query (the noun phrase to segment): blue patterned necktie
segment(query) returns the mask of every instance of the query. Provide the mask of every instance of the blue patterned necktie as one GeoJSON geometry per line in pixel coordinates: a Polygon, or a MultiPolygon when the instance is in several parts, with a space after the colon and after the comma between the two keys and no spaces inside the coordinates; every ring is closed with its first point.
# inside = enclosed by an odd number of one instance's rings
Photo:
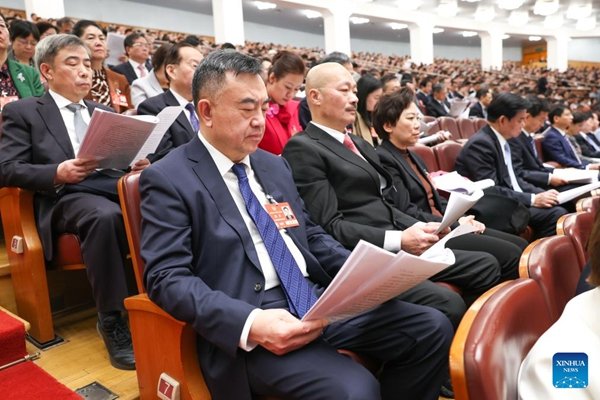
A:
{"type": "Polygon", "coordinates": [[[280,233],[278,228],[270,216],[264,209],[250,188],[249,181],[243,164],[236,164],[231,168],[238,179],[240,191],[244,200],[247,211],[254,222],[260,234],[277,273],[283,289],[286,295],[291,312],[301,319],[317,299],[312,290],[313,284],[303,276],[299,268],[280,233]]]}
{"type": "Polygon", "coordinates": [[[194,133],[197,133],[199,128],[199,121],[195,113],[195,111],[194,107],[192,103],[188,103],[185,107],[190,113],[190,122],[194,133]]]}

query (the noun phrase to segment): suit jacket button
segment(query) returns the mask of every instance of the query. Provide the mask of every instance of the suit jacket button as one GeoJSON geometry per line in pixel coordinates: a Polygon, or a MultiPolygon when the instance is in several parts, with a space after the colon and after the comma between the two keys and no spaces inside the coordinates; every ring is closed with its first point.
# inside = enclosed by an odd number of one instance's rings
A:
{"type": "Polygon", "coordinates": [[[260,283],[256,283],[254,287],[254,291],[256,292],[260,292],[262,289],[262,284],[260,283]]]}

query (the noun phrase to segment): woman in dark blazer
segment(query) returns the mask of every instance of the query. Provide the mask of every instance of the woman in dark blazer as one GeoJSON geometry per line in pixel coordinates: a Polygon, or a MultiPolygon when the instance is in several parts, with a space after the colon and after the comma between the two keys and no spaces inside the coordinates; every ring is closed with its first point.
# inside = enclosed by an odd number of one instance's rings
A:
{"type": "MultiPolygon", "coordinates": [[[[389,190],[385,195],[398,209],[420,220],[430,222],[440,222],[444,213],[447,202],[439,194],[429,178],[429,174],[424,163],[410,148],[416,144],[419,138],[420,122],[421,116],[414,102],[414,94],[410,89],[406,88],[381,99],[373,114],[373,126],[382,141],[377,151],[382,164],[392,177],[394,190],[389,190]]],[[[465,235],[452,239],[452,247],[472,251],[485,251],[496,257],[503,268],[503,279],[512,279],[518,277],[518,262],[521,252],[527,245],[526,241],[517,236],[487,228],[471,216],[462,216],[453,228],[461,224],[472,224],[479,228],[481,235],[465,235]]]]}

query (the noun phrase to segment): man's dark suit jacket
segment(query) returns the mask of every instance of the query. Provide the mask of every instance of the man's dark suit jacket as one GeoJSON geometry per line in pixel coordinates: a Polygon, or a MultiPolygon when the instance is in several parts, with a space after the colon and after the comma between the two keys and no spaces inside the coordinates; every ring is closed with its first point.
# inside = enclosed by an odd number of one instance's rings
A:
{"type": "Polygon", "coordinates": [[[385,232],[389,230],[403,230],[418,222],[418,220],[401,212],[385,201],[381,192],[380,175],[384,177],[388,185],[384,190],[394,190],[391,186],[392,179],[388,172],[381,166],[374,148],[363,139],[353,135],[349,136],[368,163],[325,132],[311,123],[306,130],[295,135],[288,142],[282,154],[293,167],[294,180],[312,218],[343,245],[348,248],[354,248],[361,238],[383,248],[385,232]]]}
{"type": "MultiPolygon", "coordinates": [[[[520,192],[513,190],[508,170],[504,162],[503,151],[497,138],[489,125],[484,127],[468,140],[459,154],[456,160],[455,168],[458,173],[475,181],[485,179],[491,179],[495,182],[494,191],[506,196],[512,198],[529,207],[531,204],[531,192],[527,193],[527,188],[520,186],[526,192],[520,192]]],[[[525,181],[519,180],[519,185],[525,181]]]]}
{"type": "MultiPolygon", "coordinates": [[[[581,149],[583,156],[594,158],[600,158],[600,151],[595,150],[595,149],[586,139],[579,134],[575,136],[576,143],[577,142],[578,143],[581,149]]],[[[585,134],[588,138],[592,136],[594,136],[589,134],[585,134]]],[[[592,140],[594,139],[589,139],[592,140]]]]}
{"type": "Polygon", "coordinates": [[[483,107],[481,103],[478,101],[470,107],[469,112],[469,117],[472,117],[485,118],[483,111],[483,107]]]}
{"type": "Polygon", "coordinates": [[[550,127],[544,135],[544,140],[542,141],[542,145],[545,159],[558,162],[563,167],[570,167],[584,169],[588,162],[584,160],[578,161],[576,155],[566,137],[563,137],[561,133],[554,127],[550,127]]]}
{"type": "Polygon", "coordinates": [[[431,96],[429,96],[428,103],[426,103],[426,107],[427,113],[430,116],[437,117],[446,116],[449,114],[448,113],[442,104],[435,99],[431,96]]]}
{"type": "MultiPolygon", "coordinates": [[[[191,124],[184,111],[182,111],[163,137],[155,154],[150,157],[153,161],[162,157],[171,150],[188,142],[198,133],[193,131],[191,124]]],[[[170,90],[163,93],[145,100],[138,106],[138,115],[158,115],[166,106],[181,106],[170,90]]]]}
{"type": "Polygon", "coordinates": [[[522,132],[519,136],[508,140],[511,150],[513,168],[517,175],[524,180],[540,188],[549,188],[549,176],[553,169],[545,167],[542,162],[533,152],[532,143],[533,139],[529,137],[526,133],[522,132]]]}
{"type": "MultiPolygon", "coordinates": [[[[441,222],[442,218],[432,214],[426,190],[418,176],[392,143],[388,140],[384,140],[377,148],[376,151],[384,168],[391,174],[396,190],[391,190],[387,192],[388,199],[399,209],[421,221],[430,222],[441,222]],[[403,187],[398,187],[400,181],[403,187]]],[[[420,157],[413,152],[409,151],[409,156],[424,177],[428,177],[428,172],[424,163],[420,157]]],[[[446,200],[440,197],[435,187],[432,191],[433,199],[436,208],[443,214],[447,204],[446,200]]]]}
{"type": "MultiPolygon", "coordinates": [[[[45,256],[48,260],[52,259],[52,217],[56,200],[56,192],[54,180],[59,163],[76,157],[59,109],[50,94],[46,94],[39,98],[32,97],[7,104],[2,113],[3,118],[2,135],[0,139],[0,187],[11,186],[19,187],[36,192],[34,201],[37,225],[43,245],[45,256]]],[[[112,111],[107,107],[84,99],[91,116],[95,108],[112,111]]]]}
{"type": "MultiPolygon", "coordinates": [[[[146,263],[145,280],[150,298],[175,318],[190,323],[198,333],[198,351],[203,374],[213,398],[224,399],[251,400],[243,351],[238,346],[243,327],[250,312],[263,303],[265,281],[252,239],[234,201],[209,153],[197,136],[188,143],[174,150],[159,162],[144,170],[140,182],[142,222],[142,256],[146,263]]],[[[259,149],[250,156],[250,162],[263,189],[278,202],[288,202],[300,225],[286,230],[305,258],[310,279],[321,286],[327,286],[350,253],[309,219],[293,181],[290,169],[285,160],[259,149]]]]}
{"type": "Polygon", "coordinates": [[[421,102],[423,107],[426,107],[430,99],[429,95],[428,95],[424,92],[420,90],[418,90],[415,95],[417,99],[417,100],[421,102]]]}
{"type": "MultiPolygon", "coordinates": [[[[112,70],[123,75],[127,78],[129,85],[131,85],[134,80],[139,79],[132,65],[127,61],[122,63],[111,67],[112,70]]],[[[152,69],[152,65],[148,59],[145,63],[146,68],[149,73],[152,69]]]]}

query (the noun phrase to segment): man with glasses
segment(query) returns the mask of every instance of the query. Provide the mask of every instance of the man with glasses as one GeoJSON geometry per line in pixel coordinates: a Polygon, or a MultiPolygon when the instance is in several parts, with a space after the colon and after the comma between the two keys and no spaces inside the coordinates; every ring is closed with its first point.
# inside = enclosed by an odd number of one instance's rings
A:
{"type": "Polygon", "coordinates": [[[124,41],[124,46],[128,61],[125,62],[113,67],[113,71],[117,72],[125,76],[130,86],[134,80],[144,77],[149,73],[151,66],[149,59],[150,51],[150,45],[145,37],[143,33],[135,32],[127,35],[124,41]]]}

